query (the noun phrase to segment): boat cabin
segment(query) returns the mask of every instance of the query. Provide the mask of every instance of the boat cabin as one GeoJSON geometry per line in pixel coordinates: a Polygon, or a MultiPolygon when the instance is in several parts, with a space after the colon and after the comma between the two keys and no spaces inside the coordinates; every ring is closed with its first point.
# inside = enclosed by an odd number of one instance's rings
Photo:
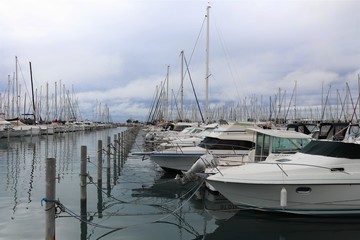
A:
{"type": "Polygon", "coordinates": [[[324,139],[329,140],[340,141],[344,140],[347,128],[348,128],[349,124],[350,123],[342,122],[338,122],[334,123],[320,123],[319,128],[318,136],[314,136],[314,138],[319,139],[324,139]]]}
{"type": "Polygon", "coordinates": [[[303,133],[292,131],[281,130],[265,129],[248,129],[249,132],[253,132],[256,136],[255,137],[256,141],[253,159],[255,162],[262,161],[266,160],[269,156],[275,157],[293,154],[299,151],[311,141],[311,136],[303,133]]]}
{"type": "Polygon", "coordinates": [[[294,122],[296,123],[292,123],[288,124],[286,130],[290,131],[294,131],[303,133],[309,135],[311,135],[319,131],[317,124],[313,123],[308,123],[298,122],[294,122]]]}

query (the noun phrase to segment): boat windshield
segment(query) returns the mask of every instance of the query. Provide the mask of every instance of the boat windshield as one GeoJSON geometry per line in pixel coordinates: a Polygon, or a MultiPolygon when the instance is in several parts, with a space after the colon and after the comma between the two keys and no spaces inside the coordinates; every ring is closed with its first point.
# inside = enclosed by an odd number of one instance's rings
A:
{"type": "Polygon", "coordinates": [[[292,138],[280,137],[272,136],[258,132],[256,138],[255,157],[255,161],[264,161],[271,154],[291,154],[297,152],[307,145],[311,140],[307,138],[292,138]]]}
{"type": "Polygon", "coordinates": [[[272,145],[271,152],[274,153],[294,153],[299,151],[300,150],[310,142],[310,139],[300,139],[284,138],[274,137],[272,141],[272,145]]]}

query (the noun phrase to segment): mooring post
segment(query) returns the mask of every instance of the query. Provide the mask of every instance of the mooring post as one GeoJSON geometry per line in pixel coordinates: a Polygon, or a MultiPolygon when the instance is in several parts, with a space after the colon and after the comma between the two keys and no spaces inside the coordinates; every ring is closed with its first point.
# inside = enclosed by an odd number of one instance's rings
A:
{"type": "MultiPolygon", "coordinates": [[[[101,183],[102,183],[102,140],[98,140],[98,184],[101,183]]],[[[97,185],[100,187],[101,189],[101,185],[97,185]]]]}
{"type": "Polygon", "coordinates": [[[107,169],[111,170],[110,169],[110,161],[111,157],[110,159],[111,153],[111,137],[108,137],[107,140],[107,151],[106,149],[107,155],[107,169]]]}
{"type": "Polygon", "coordinates": [[[81,196],[80,197],[81,201],[85,201],[86,203],[87,194],[86,189],[87,183],[86,185],[87,171],[87,147],[85,146],[81,146],[81,158],[80,177],[80,192],[81,196]]]}
{"type": "Polygon", "coordinates": [[[107,195],[110,196],[111,192],[110,175],[110,159],[111,147],[110,149],[111,141],[111,137],[108,137],[107,140],[107,195]]]}
{"type": "Polygon", "coordinates": [[[116,143],[117,139],[116,140],[116,135],[114,135],[113,148],[113,169],[114,167],[113,171],[114,185],[116,185],[117,177],[117,173],[116,158],[117,151],[116,147],[116,143]]]}
{"type": "Polygon", "coordinates": [[[102,140],[98,140],[98,182],[97,180],[98,187],[97,191],[98,197],[97,210],[98,208],[98,217],[101,218],[102,218],[102,204],[103,200],[102,197],[102,140]]]}
{"type": "Polygon", "coordinates": [[[121,153],[121,165],[123,168],[124,162],[124,132],[121,132],[121,151],[120,149],[121,153]]]}
{"type": "Polygon", "coordinates": [[[46,191],[46,200],[50,200],[45,202],[45,209],[46,215],[45,219],[46,225],[45,239],[48,240],[55,240],[55,202],[54,202],[56,195],[55,197],[56,190],[55,192],[56,171],[56,159],[54,158],[47,158],[46,163],[46,188],[45,193],[46,191]]]}
{"type": "Polygon", "coordinates": [[[128,143],[128,133],[129,129],[127,129],[124,133],[124,163],[126,160],[127,153],[128,143]]]}
{"type": "Polygon", "coordinates": [[[117,136],[118,141],[117,144],[117,150],[118,148],[116,159],[117,157],[119,172],[119,176],[120,174],[120,172],[122,168],[120,156],[121,152],[121,142],[120,133],[118,133],[117,136]]]}
{"type": "Polygon", "coordinates": [[[80,173],[80,207],[81,225],[81,240],[86,239],[87,235],[87,225],[86,221],[87,215],[87,168],[87,147],[85,146],[81,146],[81,150],[80,173]]]}

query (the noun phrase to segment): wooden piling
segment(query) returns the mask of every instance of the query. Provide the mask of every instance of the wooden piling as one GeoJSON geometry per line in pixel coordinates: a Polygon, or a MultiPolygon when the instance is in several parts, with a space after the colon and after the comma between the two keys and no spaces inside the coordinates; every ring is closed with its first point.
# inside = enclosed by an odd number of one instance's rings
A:
{"type": "Polygon", "coordinates": [[[124,139],[124,132],[121,132],[121,166],[125,165],[124,164],[124,155],[125,157],[124,152],[125,148],[124,147],[125,144],[123,143],[125,142],[124,139]]]}
{"type": "Polygon", "coordinates": [[[111,192],[110,175],[110,156],[111,150],[110,146],[111,142],[111,137],[108,137],[107,140],[107,151],[106,149],[107,153],[107,194],[109,198],[111,196],[111,192]]]}
{"type": "Polygon", "coordinates": [[[55,202],[54,202],[56,193],[55,189],[56,173],[56,162],[55,158],[47,158],[46,163],[46,199],[49,200],[45,202],[45,208],[46,214],[45,218],[46,226],[45,239],[48,240],[55,240],[55,202]]]}
{"type": "MultiPolygon", "coordinates": [[[[101,182],[102,184],[102,140],[98,140],[98,183],[101,182]]],[[[101,187],[101,185],[98,186],[101,187]]]]}
{"type": "Polygon", "coordinates": [[[86,201],[87,195],[86,187],[87,169],[87,147],[85,146],[81,146],[81,157],[80,176],[80,199],[86,201]]]}
{"type": "Polygon", "coordinates": [[[107,146],[106,150],[107,154],[107,169],[110,169],[110,163],[111,157],[110,159],[111,153],[111,137],[108,137],[107,140],[107,146]]]}
{"type": "Polygon", "coordinates": [[[80,206],[81,226],[81,240],[85,240],[87,236],[87,225],[86,221],[87,215],[87,147],[85,146],[81,146],[81,158],[80,165],[81,163],[80,170],[80,206]]]}
{"type": "Polygon", "coordinates": [[[119,171],[119,175],[120,175],[120,171],[122,167],[120,155],[121,153],[121,142],[120,133],[118,133],[117,136],[118,141],[117,144],[117,150],[118,148],[116,159],[117,157],[119,171]]]}
{"type": "Polygon", "coordinates": [[[99,218],[102,218],[103,214],[102,213],[102,205],[103,201],[102,196],[102,140],[98,140],[98,182],[97,180],[98,186],[97,194],[98,196],[98,201],[97,205],[98,215],[99,218]]]}

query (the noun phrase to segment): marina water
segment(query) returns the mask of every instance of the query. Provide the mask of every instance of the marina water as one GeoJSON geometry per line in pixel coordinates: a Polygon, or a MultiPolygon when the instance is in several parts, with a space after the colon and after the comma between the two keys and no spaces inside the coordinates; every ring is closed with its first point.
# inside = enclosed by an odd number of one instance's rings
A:
{"type": "MultiPolygon", "coordinates": [[[[56,239],[156,239],[160,240],[195,239],[313,239],[357,239],[360,235],[360,217],[325,217],[321,218],[286,215],[276,215],[236,209],[232,204],[220,195],[209,191],[203,188],[200,181],[181,186],[175,182],[174,175],[166,173],[150,160],[139,156],[129,156],[120,172],[111,170],[110,175],[106,175],[106,157],[103,157],[103,186],[96,185],[97,170],[98,140],[102,140],[104,148],[107,138],[126,130],[126,128],[113,128],[98,131],[65,133],[46,136],[8,139],[0,139],[0,240],[35,239],[45,239],[45,210],[44,206],[45,188],[45,165],[47,156],[56,158],[56,198],[62,206],[57,209],[56,227],[56,239]],[[80,162],[81,146],[87,146],[88,161],[87,208],[86,218],[80,218],[80,162]]],[[[144,143],[144,132],[140,131],[133,146],[133,151],[143,151],[144,143]]]]}

